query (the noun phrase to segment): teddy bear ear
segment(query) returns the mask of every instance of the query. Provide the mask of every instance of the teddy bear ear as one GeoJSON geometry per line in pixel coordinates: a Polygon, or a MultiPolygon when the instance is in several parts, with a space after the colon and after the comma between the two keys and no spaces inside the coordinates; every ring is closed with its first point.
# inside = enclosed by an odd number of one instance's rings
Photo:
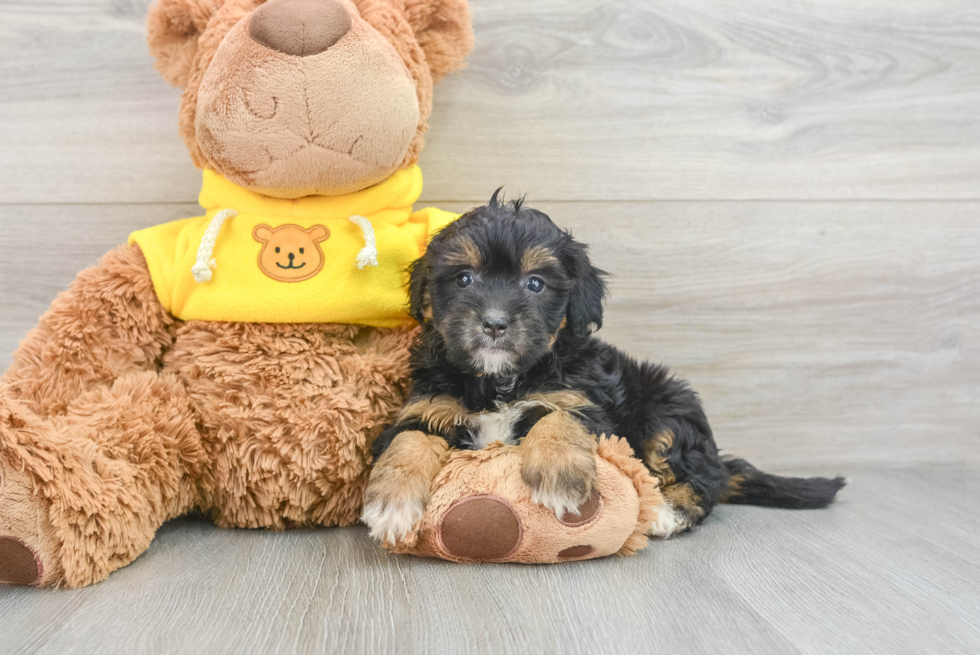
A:
{"type": "Polygon", "coordinates": [[[431,72],[433,82],[437,82],[447,75],[462,68],[466,57],[474,47],[474,40],[471,14],[466,0],[405,0],[404,6],[406,19],[414,31],[417,40],[424,53],[431,72]]]}
{"type": "Polygon", "coordinates": [[[146,23],[148,35],[147,39],[150,51],[155,60],[155,66],[162,76],[172,85],[181,87],[186,86],[197,50],[199,38],[206,28],[210,20],[227,0],[157,0],[149,9],[146,23]]]}
{"type": "Polygon", "coordinates": [[[265,224],[258,224],[253,230],[253,238],[260,243],[265,243],[272,239],[272,230],[270,226],[265,224]]]}
{"type": "Polygon", "coordinates": [[[325,240],[329,238],[330,234],[329,230],[324,226],[320,225],[316,225],[306,230],[312,240],[317,243],[325,240]]]}

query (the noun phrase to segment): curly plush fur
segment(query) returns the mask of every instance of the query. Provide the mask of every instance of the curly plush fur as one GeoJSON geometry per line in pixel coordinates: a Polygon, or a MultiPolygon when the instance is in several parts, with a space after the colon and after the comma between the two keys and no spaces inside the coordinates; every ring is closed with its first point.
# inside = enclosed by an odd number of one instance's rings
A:
{"type": "MultiPolygon", "coordinates": [[[[354,325],[182,322],[167,314],[160,305],[143,255],[137,246],[124,246],[105,255],[98,266],[81,272],[68,291],[60,295],[22,343],[0,383],[0,582],[76,587],[100,581],[144,552],[162,522],[193,510],[208,512],[219,526],[277,529],[314,525],[351,525],[360,513],[371,443],[402,403],[407,391],[409,347],[416,328],[377,329],[354,325]]],[[[359,23],[362,38],[387,39],[403,60],[417,85],[421,117],[405,165],[417,158],[431,105],[432,81],[459,67],[473,40],[464,0],[365,0],[357,5],[342,0],[350,12],[360,12],[377,33],[359,23]]],[[[180,128],[196,164],[207,165],[195,129],[196,104],[207,69],[227,33],[261,3],[250,0],[159,0],[148,16],[149,43],[161,73],[169,82],[185,87],[180,113],[180,128]]]]}

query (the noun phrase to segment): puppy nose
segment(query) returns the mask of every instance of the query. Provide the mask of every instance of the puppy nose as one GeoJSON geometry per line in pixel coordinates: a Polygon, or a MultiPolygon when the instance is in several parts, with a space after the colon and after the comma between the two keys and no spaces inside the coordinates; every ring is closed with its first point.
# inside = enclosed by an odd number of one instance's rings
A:
{"type": "Polygon", "coordinates": [[[484,319],[482,324],[484,333],[495,339],[501,337],[507,328],[508,324],[505,318],[499,317],[488,317],[484,319]]]}
{"type": "Polygon", "coordinates": [[[351,18],[346,8],[337,0],[269,0],[254,10],[249,20],[249,34],[254,40],[274,50],[290,55],[303,57],[318,54],[325,51],[339,41],[351,28],[351,18]]]}

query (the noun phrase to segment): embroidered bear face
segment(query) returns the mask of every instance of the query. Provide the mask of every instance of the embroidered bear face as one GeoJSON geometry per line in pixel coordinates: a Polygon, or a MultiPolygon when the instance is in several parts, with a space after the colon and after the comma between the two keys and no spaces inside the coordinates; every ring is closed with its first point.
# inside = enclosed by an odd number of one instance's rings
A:
{"type": "Polygon", "coordinates": [[[329,238],[330,232],[326,227],[319,225],[306,229],[292,223],[273,228],[269,225],[261,224],[253,229],[253,238],[262,245],[258,258],[258,267],[267,276],[280,282],[300,282],[311,278],[318,274],[324,265],[324,255],[319,244],[329,238]]]}

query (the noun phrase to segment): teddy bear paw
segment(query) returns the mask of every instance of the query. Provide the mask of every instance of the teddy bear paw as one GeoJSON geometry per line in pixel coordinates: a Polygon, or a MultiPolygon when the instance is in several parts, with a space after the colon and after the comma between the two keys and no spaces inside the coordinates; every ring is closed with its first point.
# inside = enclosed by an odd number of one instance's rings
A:
{"type": "Polygon", "coordinates": [[[33,585],[37,586],[57,583],[62,577],[59,557],[60,547],[48,519],[48,513],[45,501],[36,495],[27,473],[21,471],[0,459],[0,584],[33,585]]]}

